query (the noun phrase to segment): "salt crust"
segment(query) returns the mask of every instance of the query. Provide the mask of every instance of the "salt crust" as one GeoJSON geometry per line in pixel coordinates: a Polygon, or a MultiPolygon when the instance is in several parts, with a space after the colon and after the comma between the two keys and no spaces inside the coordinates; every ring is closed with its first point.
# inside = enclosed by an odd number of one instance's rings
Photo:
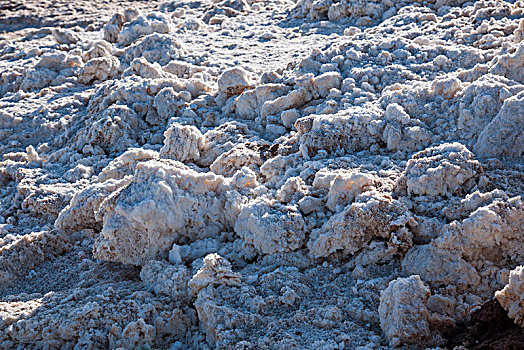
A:
{"type": "MultiPolygon", "coordinates": [[[[0,266],[0,347],[183,348],[279,347],[341,349],[350,346],[428,347],[445,344],[441,332],[469,319],[470,313],[494,295],[512,318],[522,327],[522,257],[521,231],[524,220],[521,177],[522,139],[524,6],[519,2],[411,1],[313,1],[260,3],[230,0],[181,6],[178,2],[164,3],[155,11],[124,10],[91,27],[40,28],[19,41],[5,42],[0,51],[1,73],[0,152],[0,266]],[[268,52],[297,34],[323,43],[284,68],[274,68],[263,74],[258,63],[229,60],[235,30],[253,37],[268,52]],[[275,21],[286,8],[300,26],[262,26],[255,18],[275,21]]],[[[234,44],[249,54],[252,61],[261,53],[238,41],[234,44]]]]}

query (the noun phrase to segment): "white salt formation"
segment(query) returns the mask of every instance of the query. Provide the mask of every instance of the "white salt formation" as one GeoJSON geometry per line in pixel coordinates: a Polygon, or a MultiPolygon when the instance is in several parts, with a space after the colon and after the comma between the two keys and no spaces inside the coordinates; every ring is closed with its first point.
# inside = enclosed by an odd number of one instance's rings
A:
{"type": "Polygon", "coordinates": [[[400,278],[392,281],[386,289],[380,294],[380,303],[379,307],[380,325],[384,333],[389,340],[389,344],[395,347],[400,345],[415,344],[428,339],[431,335],[429,321],[429,311],[426,304],[430,295],[430,291],[428,287],[424,285],[419,276],[415,275],[408,278],[400,278]]]}
{"type": "Polygon", "coordinates": [[[524,327],[523,301],[524,289],[523,266],[519,266],[512,270],[509,276],[509,283],[501,290],[495,293],[495,296],[502,306],[508,311],[508,314],[519,326],[524,327]]]}
{"type": "Polygon", "coordinates": [[[511,0],[482,1],[288,0],[117,1],[113,2],[28,0],[0,7],[0,348],[183,349],[316,349],[443,348],[453,340],[459,348],[471,346],[472,339],[447,339],[463,333],[484,303],[495,298],[517,326],[524,327],[523,291],[524,231],[524,2],[511,0]]]}

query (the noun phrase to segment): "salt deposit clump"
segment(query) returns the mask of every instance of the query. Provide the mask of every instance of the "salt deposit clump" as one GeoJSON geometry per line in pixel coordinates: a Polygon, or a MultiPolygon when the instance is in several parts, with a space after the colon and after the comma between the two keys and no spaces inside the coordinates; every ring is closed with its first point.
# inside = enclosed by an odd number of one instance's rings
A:
{"type": "Polygon", "coordinates": [[[339,250],[344,256],[352,255],[361,249],[373,239],[379,237],[389,240],[389,244],[401,250],[408,250],[412,244],[412,235],[408,229],[413,220],[405,207],[400,203],[390,197],[374,192],[363,193],[358,197],[340,213],[334,215],[320,228],[312,231],[308,247],[313,255],[317,257],[325,257],[339,250]]]}
{"type": "Polygon", "coordinates": [[[246,205],[242,208],[234,227],[236,233],[248,243],[253,245],[260,253],[269,254],[280,252],[287,252],[296,250],[302,246],[305,236],[306,224],[303,219],[301,214],[295,208],[283,206],[280,207],[270,202],[262,200],[257,200],[246,205]]]}
{"type": "Polygon", "coordinates": [[[389,344],[394,347],[416,343],[431,336],[429,320],[429,311],[426,304],[430,295],[430,291],[428,287],[424,285],[419,276],[415,275],[408,278],[400,278],[391,282],[388,287],[381,293],[379,309],[380,321],[380,325],[386,336],[389,340],[389,344]]]}
{"type": "Polygon", "coordinates": [[[104,220],[102,232],[94,247],[95,257],[105,260],[141,264],[149,260],[167,256],[167,252],[174,242],[190,242],[199,238],[212,237],[225,229],[232,227],[239,212],[243,197],[226,178],[209,173],[199,173],[178,162],[160,161],[151,161],[138,164],[132,181],[105,201],[101,210],[104,220]],[[145,196],[143,191],[147,187],[149,195],[145,196]]]}
{"type": "Polygon", "coordinates": [[[22,5],[4,6],[0,12],[0,334],[0,348],[280,349],[427,348],[512,347],[522,326],[523,198],[524,4],[520,1],[303,0],[135,1],[108,2],[103,6],[87,0],[45,2],[28,0],[22,5]],[[497,331],[482,332],[493,316],[497,331]]]}
{"type": "Polygon", "coordinates": [[[125,24],[116,39],[117,43],[121,45],[127,45],[134,42],[138,37],[154,33],[159,33],[164,34],[170,32],[171,22],[170,18],[164,14],[156,12],[158,13],[151,13],[147,15],[141,15],[129,22],[125,24]]]}
{"type": "Polygon", "coordinates": [[[522,297],[524,293],[523,286],[523,266],[519,266],[512,270],[509,276],[509,283],[501,290],[495,293],[495,296],[502,306],[508,311],[508,314],[521,328],[524,324],[524,317],[522,307],[522,297]]]}
{"type": "Polygon", "coordinates": [[[218,85],[219,91],[228,94],[233,95],[240,94],[244,90],[250,86],[250,80],[249,76],[247,72],[241,68],[234,68],[225,71],[218,79],[218,85]]]}
{"type": "Polygon", "coordinates": [[[165,143],[163,147],[160,151],[160,156],[163,158],[168,158],[184,162],[185,161],[194,161],[200,159],[200,150],[203,146],[203,137],[199,130],[191,126],[183,126],[178,124],[174,124],[168,128],[164,134],[165,138],[165,143]]]}
{"type": "Polygon", "coordinates": [[[438,196],[436,195],[449,196],[454,194],[458,191],[466,191],[475,186],[475,182],[483,173],[480,163],[474,159],[474,155],[465,147],[457,142],[453,144],[443,144],[439,146],[430,148],[418,153],[414,154],[407,164],[406,169],[399,179],[397,185],[398,191],[408,194],[438,196]]]}
{"type": "Polygon", "coordinates": [[[523,144],[524,139],[523,122],[521,116],[524,110],[524,93],[520,93],[513,97],[506,99],[502,107],[499,112],[480,134],[477,142],[474,147],[479,156],[486,157],[506,156],[521,157],[524,153],[524,148],[523,144]]]}

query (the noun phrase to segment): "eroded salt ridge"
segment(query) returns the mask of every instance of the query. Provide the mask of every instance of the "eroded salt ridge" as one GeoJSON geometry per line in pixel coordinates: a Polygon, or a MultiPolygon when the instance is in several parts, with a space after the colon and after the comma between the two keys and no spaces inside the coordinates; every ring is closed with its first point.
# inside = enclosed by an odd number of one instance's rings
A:
{"type": "Polygon", "coordinates": [[[520,1],[300,1],[166,1],[154,8],[130,6],[96,19],[101,9],[85,7],[92,17],[77,20],[65,16],[62,28],[19,28],[0,40],[0,184],[0,347],[228,349],[301,348],[326,349],[445,346],[451,329],[469,321],[473,312],[494,296],[517,325],[523,326],[522,283],[524,215],[524,163],[524,3],[520,1]]]}

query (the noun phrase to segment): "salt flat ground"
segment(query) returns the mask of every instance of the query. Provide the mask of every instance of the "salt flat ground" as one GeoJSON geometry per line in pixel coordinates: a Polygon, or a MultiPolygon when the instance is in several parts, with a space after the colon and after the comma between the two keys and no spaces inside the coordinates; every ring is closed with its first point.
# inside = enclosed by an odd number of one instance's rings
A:
{"type": "Polygon", "coordinates": [[[0,348],[249,349],[339,349],[523,347],[524,230],[524,5],[523,1],[403,0],[319,0],[45,1],[0,1],[0,348]]]}

